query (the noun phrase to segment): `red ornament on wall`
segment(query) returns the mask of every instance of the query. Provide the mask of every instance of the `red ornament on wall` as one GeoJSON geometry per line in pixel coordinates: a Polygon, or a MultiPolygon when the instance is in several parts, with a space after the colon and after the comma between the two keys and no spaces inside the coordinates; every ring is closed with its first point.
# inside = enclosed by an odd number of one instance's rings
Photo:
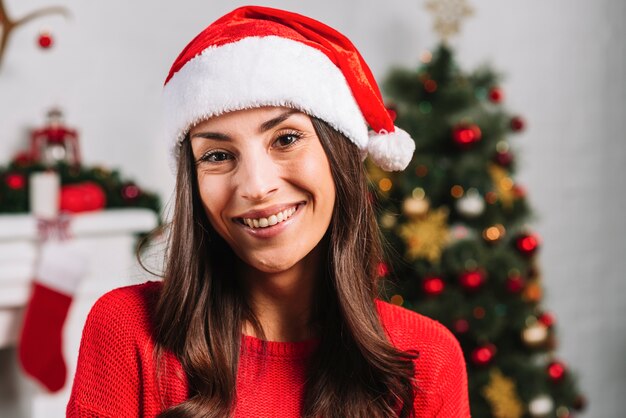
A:
{"type": "Polygon", "coordinates": [[[93,182],[83,182],[83,183],[68,185],[62,187],[60,193],[60,210],[65,212],[76,213],[103,209],[106,205],[106,195],[100,186],[93,182]]]}
{"type": "Polygon", "coordinates": [[[38,38],[38,45],[43,49],[49,49],[53,44],[53,40],[52,36],[49,32],[45,31],[44,31],[42,32],[41,32],[38,38]]]}
{"type": "Polygon", "coordinates": [[[7,174],[5,178],[5,182],[8,187],[13,190],[20,190],[24,188],[26,184],[26,181],[25,176],[19,173],[9,173],[11,174],[7,174]]]}

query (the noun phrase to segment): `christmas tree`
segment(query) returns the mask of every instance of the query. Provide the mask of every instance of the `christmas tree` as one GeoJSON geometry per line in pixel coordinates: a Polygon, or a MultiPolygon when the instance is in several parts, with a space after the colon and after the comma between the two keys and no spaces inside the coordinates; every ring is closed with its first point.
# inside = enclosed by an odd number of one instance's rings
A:
{"type": "Polygon", "coordinates": [[[570,417],[584,406],[584,397],[578,392],[573,374],[556,355],[555,318],[541,306],[542,296],[541,272],[537,260],[540,239],[529,226],[532,216],[524,189],[515,182],[514,135],[524,129],[524,120],[507,112],[502,103],[503,95],[499,76],[486,66],[466,75],[457,65],[451,49],[444,43],[432,54],[426,54],[417,70],[395,69],[383,86],[395,124],[410,133],[416,142],[415,157],[407,169],[400,173],[386,173],[368,165],[381,226],[390,246],[388,263],[379,267],[380,276],[388,276],[386,293],[391,301],[440,321],[456,335],[466,356],[472,416],[479,418],[570,417]]]}

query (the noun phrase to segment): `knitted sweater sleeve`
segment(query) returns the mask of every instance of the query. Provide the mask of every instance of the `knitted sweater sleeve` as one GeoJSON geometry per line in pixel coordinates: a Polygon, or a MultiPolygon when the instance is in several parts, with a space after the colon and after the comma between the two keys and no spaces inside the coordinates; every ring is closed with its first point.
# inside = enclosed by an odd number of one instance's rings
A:
{"type": "Polygon", "coordinates": [[[122,293],[115,290],[101,297],[92,308],[85,323],[79,353],[77,368],[66,413],[66,417],[122,417],[142,415],[139,404],[141,386],[139,370],[140,366],[138,347],[136,343],[136,335],[132,335],[132,326],[128,326],[129,305],[127,297],[122,293]]]}
{"type": "Polygon", "coordinates": [[[468,386],[466,364],[462,350],[458,342],[451,332],[441,324],[435,323],[441,328],[442,336],[442,348],[446,349],[449,354],[446,358],[438,374],[436,381],[440,386],[440,390],[438,394],[440,405],[435,416],[438,417],[470,417],[469,401],[468,396],[468,386]]]}
{"type": "Polygon", "coordinates": [[[382,324],[394,346],[404,351],[409,350],[415,350],[420,354],[415,361],[415,376],[417,387],[417,392],[414,404],[416,417],[441,418],[466,418],[470,417],[466,363],[459,343],[455,336],[444,326],[438,322],[407,309],[377,300],[377,307],[379,311],[382,324]]]}

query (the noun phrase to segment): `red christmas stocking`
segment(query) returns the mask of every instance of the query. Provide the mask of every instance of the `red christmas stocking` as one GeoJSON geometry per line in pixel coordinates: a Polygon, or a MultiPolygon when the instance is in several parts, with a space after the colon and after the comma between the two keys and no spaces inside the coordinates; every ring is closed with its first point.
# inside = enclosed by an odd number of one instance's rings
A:
{"type": "Polygon", "coordinates": [[[80,281],[86,272],[86,258],[71,239],[67,241],[48,241],[43,243],[30,298],[25,314],[18,347],[20,362],[24,371],[42,384],[52,393],[64,388],[67,372],[62,350],[63,345],[62,332],[64,323],[75,292],[80,281]]]}

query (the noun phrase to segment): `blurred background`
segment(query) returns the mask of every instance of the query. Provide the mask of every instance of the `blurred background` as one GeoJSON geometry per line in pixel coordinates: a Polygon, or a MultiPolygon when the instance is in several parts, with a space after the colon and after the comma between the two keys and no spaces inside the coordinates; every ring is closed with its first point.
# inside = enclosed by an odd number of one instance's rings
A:
{"type": "MultiPolygon", "coordinates": [[[[504,76],[499,84],[504,96],[500,103],[513,113],[523,115],[525,128],[514,136],[517,170],[514,180],[523,186],[536,217],[530,225],[542,241],[537,263],[541,266],[544,294],[542,304],[558,319],[558,355],[576,375],[588,405],[582,415],[601,418],[623,416],[622,398],[626,388],[626,304],[622,301],[626,294],[626,221],[622,218],[626,203],[624,188],[626,159],[626,43],[626,3],[607,0],[499,1],[467,0],[474,12],[460,21],[460,32],[449,40],[458,66],[469,71],[485,63],[504,76]]],[[[82,2],[73,0],[0,0],[8,17],[15,19],[51,6],[62,6],[67,13],[43,15],[13,29],[2,53],[0,71],[0,167],[5,166],[30,145],[32,131],[45,125],[47,112],[53,107],[62,108],[65,124],[77,130],[83,164],[124,173],[118,187],[133,185],[155,194],[166,209],[170,206],[174,180],[168,167],[168,158],[160,120],[160,93],[171,64],[185,44],[211,22],[245,1],[169,2],[132,1],[82,2]]],[[[291,10],[321,20],[348,36],[361,52],[378,80],[384,80],[394,66],[415,69],[422,64],[425,51],[435,51],[441,37],[433,30],[435,19],[423,0],[377,2],[320,0],[313,2],[263,1],[256,3],[291,10]]],[[[4,309],[12,314],[0,318],[0,335],[7,334],[0,349],[0,417],[46,416],[45,405],[62,405],[68,385],[54,401],[49,399],[42,388],[25,378],[17,362],[16,344],[21,306],[7,299],[4,309]]],[[[119,268],[130,280],[98,278],[91,295],[68,319],[78,331],[93,298],[109,287],[149,279],[131,265],[131,256],[119,268]]],[[[8,247],[21,233],[18,225],[25,225],[24,241],[33,241],[32,222],[0,215],[0,243],[8,247]]],[[[136,212],[113,224],[129,236],[150,229],[155,222],[136,212]]],[[[91,226],[75,227],[90,237],[102,234],[108,219],[94,232],[91,226]]],[[[80,336],[73,332],[65,352],[75,353],[80,336]]],[[[6,270],[0,285],[10,288],[12,273],[6,270]]],[[[532,416],[558,416],[556,409],[532,416]]],[[[106,251],[100,242],[94,248],[106,251]]],[[[443,0],[439,3],[465,3],[443,0]]],[[[0,31],[6,37],[6,24],[0,31]]]]}

